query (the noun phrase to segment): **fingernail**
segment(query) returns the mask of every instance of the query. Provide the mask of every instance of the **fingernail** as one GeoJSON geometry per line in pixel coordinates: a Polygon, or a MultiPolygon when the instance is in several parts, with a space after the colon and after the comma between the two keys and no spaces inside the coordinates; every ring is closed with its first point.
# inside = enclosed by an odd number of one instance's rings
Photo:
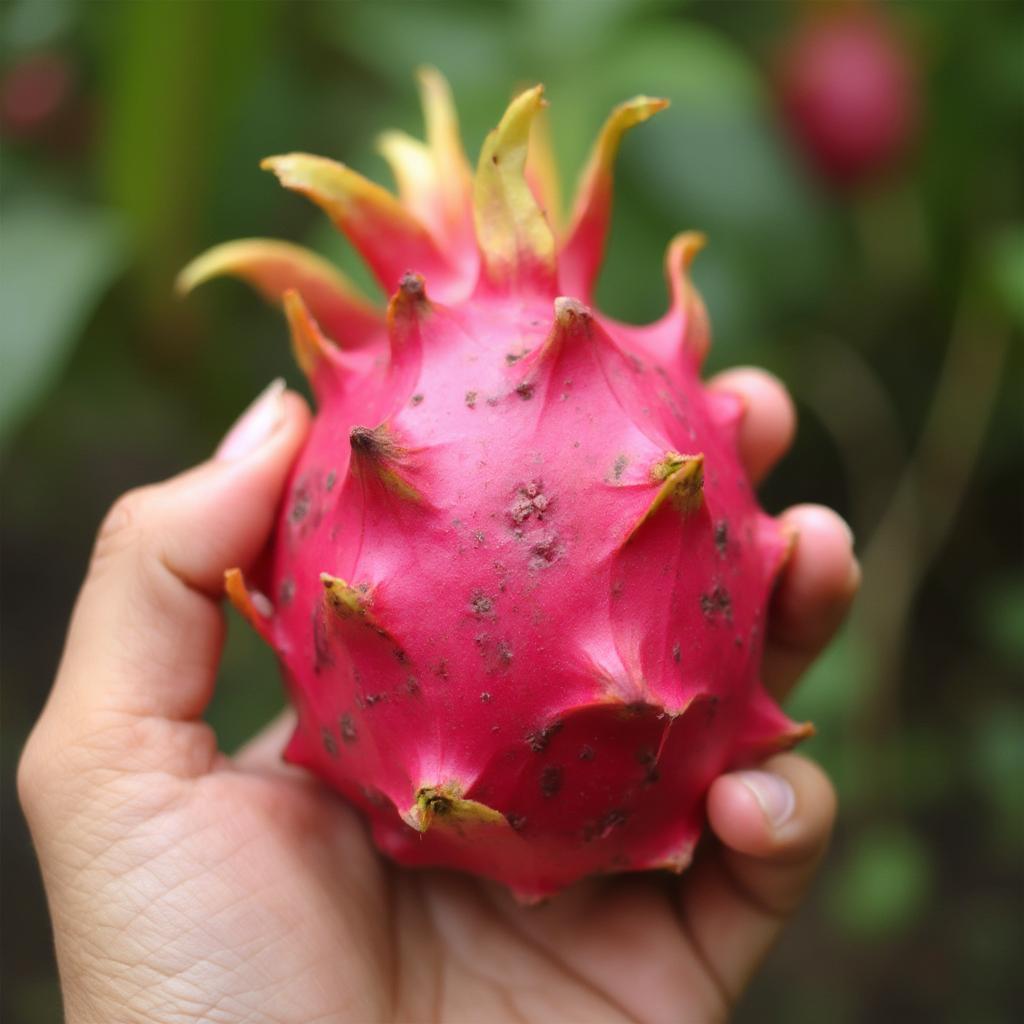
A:
{"type": "Polygon", "coordinates": [[[796,805],[795,791],[787,780],[774,773],[753,770],[735,773],[737,778],[751,791],[772,827],[776,829],[786,823],[792,815],[796,805]]]}
{"type": "Polygon", "coordinates": [[[281,377],[271,383],[247,408],[224,437],[215,453],[215,458],[223,461],[243,458],[258,449],[275,431],[282,421],[284,405],[282,399],[285,389],[285,382],[281,377]]]}

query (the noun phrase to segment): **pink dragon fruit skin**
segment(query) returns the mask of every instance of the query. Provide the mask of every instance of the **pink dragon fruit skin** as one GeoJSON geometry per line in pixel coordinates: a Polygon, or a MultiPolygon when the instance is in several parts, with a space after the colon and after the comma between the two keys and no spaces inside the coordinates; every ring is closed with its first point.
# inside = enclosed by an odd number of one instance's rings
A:
{"type": "Polygon", "coordinates": [[[708,342],[707,317],[686,272],[701,237],[685,233],[670,243],[666,264],[672,304],[663,319],[643,328],[616,323],[588,306],[609,223],[613,159],[623,132],[667,104],[640,96],[611,113],[584,172],[569,229],[556,226],[552,165],[537,115],[544,103],[539,86],[518,96],[485,142],[475,177],[464,159],[447,85],[429,69],[422,73],[428,144],[391,132],[381,140],[399,185],[398,198],[333,161],[295,153],[265,161],[286,187],[307,194],[349,236],[391,297],[385,314],[357,295],[339,272],[312,254],[284,243],[251,239],[217,247],[182,272],[183,289],[222,272],[241,276],[284,305],[298,362],[310,378],[320,412],[291,479],[272,544],[250,590],[237,570],[227,572],[228,595],[278,655],[299,722],[284,756],[323,779],[364,812],[380,849],[402,864],[454,867],[505,883],[523,900],[540,899],[589,874],[687,866],[702,827],[704,795],[716,775],[790,745],[808,732],[786,718],[760,686],[759,675],[767,601],[789,544],[776,522],[760,510],[737,456],[741,401],[703,388],[698,370],[708,342]]]}

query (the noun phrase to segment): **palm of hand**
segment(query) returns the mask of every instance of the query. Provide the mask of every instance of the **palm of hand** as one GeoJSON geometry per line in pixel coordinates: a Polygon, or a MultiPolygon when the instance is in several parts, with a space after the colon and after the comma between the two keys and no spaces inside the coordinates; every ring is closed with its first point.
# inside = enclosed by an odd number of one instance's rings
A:
{"type": "MultiPolygon", "coordinates": [[[[331,1022],[580,1020],[587,1021],[717,1020],[724,1015],[728,999],[692,942],[683,920],[678,882],[665,876],[583,885],[542,908],[521,908],[495,886],[438,872],[403,872],[380,860],[355,814],[318,784],[285,770],[242,770],[223,763],[199,779],[146,783],[144,802],[163,804],[144,825],[136,819],[131,829],[132,865],[118,848],[106,852],[112,871],[140,901],[135,927],[126,932],[111,921],[111,934],[127,943],[116,959],[146,967],[150,981],[132,1000],[147,1019],[162,1019],[169,1007],[189,1005],[196,1018],[331,1022]]],[[[135,815],[133,794],[120,793],[120,806],[135,815]]],[[[110,909],[123,916],[120,898],[110,909]]]]}

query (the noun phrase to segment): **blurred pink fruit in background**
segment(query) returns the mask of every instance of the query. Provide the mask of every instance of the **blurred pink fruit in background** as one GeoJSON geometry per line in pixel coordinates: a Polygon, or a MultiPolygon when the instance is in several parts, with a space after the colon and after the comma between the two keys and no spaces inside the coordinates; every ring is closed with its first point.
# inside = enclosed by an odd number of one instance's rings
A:
{"type": "Polygon", "coordinates": [[[779,71],[780,99],[785,120],[805,155],[825,180],[843,187],[891,171],[906,151],[916,131],[919,108],[915,63],[910,47],[891,20],[873,6],[857,4],[830,7],[811,13],[790,37],[783,50],[779,71]]]}

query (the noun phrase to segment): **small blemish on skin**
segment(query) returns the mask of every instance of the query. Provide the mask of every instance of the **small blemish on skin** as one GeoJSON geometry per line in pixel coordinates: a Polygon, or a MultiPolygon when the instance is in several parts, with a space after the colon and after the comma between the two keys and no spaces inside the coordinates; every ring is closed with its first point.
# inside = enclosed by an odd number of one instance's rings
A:
{"type": "Polygon", "coordinates": [[[507,812],[505,816],[508,823],[513,830],[517,832],[522,831],[526,824],[526,819],[524,816],[511,812],[507,812]]]}
{"type": "Polygon", "coordinates": [[[588,745],[584,745],[579,751],[578,758],[581,761],[589,762],[594,760],[595,753],[592,747],[588,745]]]}
{"type": "Polygon", "coordinates": [[[732,622],[732,613],[731,598],[728,591],[720,584],[716,584],[712,591],[701,595],[700,600],[701,610],[706,619],[712,620],[719,615],[732,622]]]}
{"type": "Polygon", "coordinates": [[[624,454],[620,454],[614,461],[612,474],[615,481],[621,480],[622,475],[628,464],[628,457],[624,454]]]}
{"type": "Polygon", "coordinates": [[[476,591],[472,597],[470,603],[470,607],[474,615],[478,617],[494,617],[494,605],[493,600],[481,591],[476,591]]]}
{"type": "Polygon", "coordinates": [[[473,409],[476,405],[478,393],[472,390],[466,392],[464,400],[467,407],[473,409]]]}
{"type": "Polygon", "coordinates": [[[336,757],[338,752],[337,744],[332,733],[326,725],[321,728],[321,736],[323,745],[326,752],[330,757],[336,757]]]}
{"type": "Polygon", "coordinates": [[[613,830],[626,822],[627,816],[623,810],[615,808],[594,821],[584,826],[583,837],[586,842],[590,842],[596,839],[605,839],[613,830]]]}
{"type": "Polygon", "coordinates": [[[423,402],[424,398],[423,394],[417,393],[412,396],[410,400],[410,405],[417,406],[423,402]]]}
{"type": "Polygon", "coordinates": [[[311,505],[311,496],[307,488],[303,485],[296,490],[293,503],[288,517],[294,526],[303,521],[309,512],[311,505]]]}
{"type": "Polygon", "coordinates": [[[536,753],[540,753],[546,750],[552,737],[561,729],[561,723],[554,723],[527,735],[526,741],[531,750],[536,753]]]}
{"type": "Polygon", "coordinates": [[[518,526],[532,517],[542,520],[551,503],[551,498],[543,492],[543,483],[539,480],[534,480],[526,485],[520,485],[517,489],[515,497],[506,514],[514,525],[518,526]]]}
{"type": "Polygon", "coordinates": [[[546,798],[550,798],[556,795],[560,791],[562,784],[563,771],[561,767],[556,765],[548,765],[543,769],[540,779],[540,787],[542,795],[546,798]]]}
{"type": "Polygon", "coordinates": [[[529,568],[535,570],[546,569],[555,563],[563,555],[564,550],[555,534],[550,534],[542,537],[530,545],[531,556],[528,563],[529,568]]]}
{"type": "Polygon", "coordinates": [[[340,716],[339,723],[341,736],[343,741],[347,744],[351,744],[357,741],[357,729],[351,713],[344,713],[340,716]]]}
{"type": "Polygon", "coordinates": [[[480,694],[480,698],[481,702],[485,703],[489,703],[491,701],[492,697],[490,693],[485,691],[480,694]]]}
{"type": "Polygon", "coordinates": [[[716,547],[720,555],[725,555],[728,544],[728,523],[726,519],[721,519],[716,522],[714,528],[714,539],[716,547]]]}
{"type": "Polygon", "coordinates": [[[329,493],[335,485],[337,477],[336,470],[332,469],[328,473],[325,480],[325,490],[329,493]]]}
{"type": "Polygon", "coordinates": [[[644,769],[644,785],[650,785],[658,781],[660,777],[660,773],[657,767],[657,758],[655,753],[648,749],[643,749],[637,752],[637,761],[644,769]]]}
{"type": "Polygon", "coordinates": [[[705,700],[706,710],[706,720],[709,726],[713,722],[717,715],[719,707],[720,699],[717,695],[711,695],[705,700]]]}
{"type": "Polygon", "coordinates": [[[421,689],[417,679],[413,676],[410,676],[406,679],[405,686],[406,693],[412,696],[419,694],[421,689]]]}
{"type": "Polygon", "coordinates": [[[516,393],[525,401],[533,398],[535,387],[533,383],[528,381],[522,381],[514,389],[516,393]]]}
{"type": "Polygon", "coordinates": [[[675,662],[678,663],[681,661],[681,646],[678,641],[673,644],[672,651],[672,657],[675,662]]]}
{"type": "Polygon", "coordinates": [[[282,605],[288,605],[294,597],[295,591],[295,583],[293,579],[289,577],[282,580],[279,590],[279,603],[282,605]]]}

